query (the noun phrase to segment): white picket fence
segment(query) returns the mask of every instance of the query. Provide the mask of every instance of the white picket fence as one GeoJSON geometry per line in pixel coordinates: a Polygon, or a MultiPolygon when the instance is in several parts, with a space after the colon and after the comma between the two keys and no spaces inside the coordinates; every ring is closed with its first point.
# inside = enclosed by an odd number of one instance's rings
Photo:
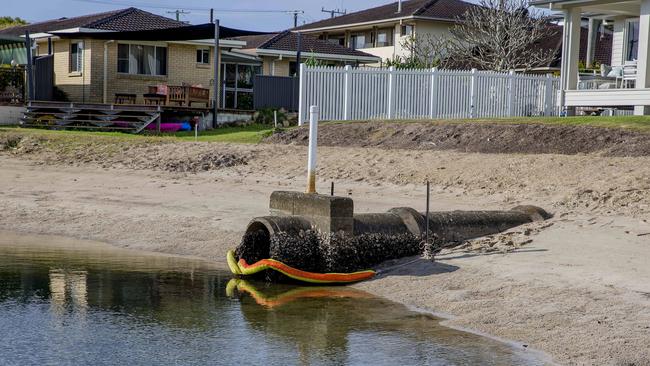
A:
{"type": "Polygon", "coordinates": [[[557,95],[560,80],[550,75],[541,76],[468,70],[409,69],[405,70],[368,68],[336,67],[311,67],[301,64],[300,71],[299,117],[300,125],[309,120],[309,105],[319,105],[321,120],[406,119],[439,119],[486,118],[528,116],[547,116],[558,115],[557,95]]]}

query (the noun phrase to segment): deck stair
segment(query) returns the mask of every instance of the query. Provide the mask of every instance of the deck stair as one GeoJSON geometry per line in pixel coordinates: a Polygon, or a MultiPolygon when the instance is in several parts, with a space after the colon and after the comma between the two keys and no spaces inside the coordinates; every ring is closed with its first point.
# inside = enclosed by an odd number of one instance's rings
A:
{"type": "Polygon", "coordinates": [[[53,102],[31,101],[26,106],[26,110],[22,119],[22,125],[28,127],[36,127],[58,129],[87,129],[105,131],[119,131],[139,133],[150,124],[159,120],[162,112],[161,106],[142,105],[87,104],[60,102],[53,102]]]}

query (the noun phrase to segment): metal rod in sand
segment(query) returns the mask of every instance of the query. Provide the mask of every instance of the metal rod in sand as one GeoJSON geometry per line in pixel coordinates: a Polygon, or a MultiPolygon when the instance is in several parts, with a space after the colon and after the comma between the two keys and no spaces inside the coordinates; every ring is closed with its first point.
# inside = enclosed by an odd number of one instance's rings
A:
{"type": "Polygon", "coordinates": [[[319,115],[319,111],[318,106],[311,106],[310,109],[309,140],[308,161],[308,183],[306,193],[316,193],[316,170],[317,148],[318,124],[319,115]]]}
{"type": "Polygon", "coordinates": [[[429,222],[430,202],[430,183],[431,182],[427,181],[426,186],[426,208],[425,221],[426,239],[426,243],[428,246],[429,242],[429,222]]]}

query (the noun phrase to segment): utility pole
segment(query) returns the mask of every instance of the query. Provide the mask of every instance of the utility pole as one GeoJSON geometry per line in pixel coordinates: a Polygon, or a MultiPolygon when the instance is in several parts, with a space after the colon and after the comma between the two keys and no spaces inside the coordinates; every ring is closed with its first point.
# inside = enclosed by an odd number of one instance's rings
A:
{"type": "Polygon", "coordinates": [[[347,14],[347,10],[345,9],[341,11],[341,10],[337,8],[337,9],[328,10],[323,7],[322,6],[321,12],[330,13],[331,18],[333,18],[337,15],[343,15],[347,14]]]}
{"type": "Polygon", "coordinates": [[[175,17],[177,21],[180,21],[180,15],[183,15],[190,14],[190,12],[187,12],[183,10],[176,10],[174,11],[167,11],[168,14],[175,14],[175,17]]]}
{"type": "Polygon", "coordinates": [[[214,67],[213,76],[214,80],[213,89],[213,101],[212,99],[213,114],[212,127],[216,128],[218,124],[218,105],[220,94],[220,79],[221,81],[220,68],[221,61],[220,54],[220,48],[219,50],[220,42],[219,38],[220,36],[220,20],[216,19],[214,23],[214,67]]]}
{"type": "Polygon", "coordinates": [[[292,13],[294,18],[294,28],[298,26],[298,14],[304,14],[304,11],[302,10],[292,10],[294,11],[289,11],[289,13],[292,13]]]}

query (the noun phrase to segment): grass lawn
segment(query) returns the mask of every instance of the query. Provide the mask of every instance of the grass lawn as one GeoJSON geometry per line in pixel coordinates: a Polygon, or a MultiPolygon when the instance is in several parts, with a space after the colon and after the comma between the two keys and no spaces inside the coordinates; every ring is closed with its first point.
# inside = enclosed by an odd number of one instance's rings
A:
{"type": "MultiPolygon", "coordinates": [[[[419,123],[428,122],[436,124],[449,124],[453,123],[460,124],[464,123],[515,124],[533,124],[554,125],[577,126],[586,126],[610,128],[620,128],[646,132],[650,132],[650,116],[621,116],[611,117],[589,116],[577,116],[575,117],[523,117],[503,118],[481,119],[459,119],[437,120],[382,120],[387,122],[404,123],[419,123]]],[[[330,121],[331,124],[343,123],[366,122],[368,121],[330,121]]]]}
{"type": "MultiPolygon", "coordinates": [[[[44,136],[48,136],[101,138],[127,140],[172,141],[178,140],[183,141],[195,141],[194,132],[183,132],[157,135],[147,134],[132,134],[120,132],[103,132],[71,130],[52,130],[10,127],[0,127],[0,133],[5,132],[14,132],[22,134],[31,134],[44,136]]],[[[265,137],[271,134],[273,130],[272,126],[255,124],[242,127],[228,127],[216,129],[208,131],[199,132],[198,141],[220,142],[241,143],[258,143],[265,137]]]]}
{"type": "MultiPolygon", "coordinates": [[[[577,117],[526,117],[491,119],[428,120],[386,120],[386,122],[405,123],[425,123],[444,124],[455,123],[459,124],[466,123],[485,123],[561,125],[572,126],[588,126],[608,128],[619,128],[650,133],[650,116],[593,117],[589,116],[581,116],[577,117]]],[[[64,130],[57,131],[53,130],[35,129],[11,127],[0,127],[0,132],[13,132],[23,134],[30,134],[55,137],[73,137],[91,138],[99,140],[104,139],[113,139],[145,142],[166,141],[194,141],[194,132],[182,132],[158,135],[148,134],[141,134],[137,135],[119,132],[107,132],[64,130]]],[[[200,132],[197,140],[207,142],[252,143],[258,143],[273,132],[273,127],[266,125],[256,124],[242,127],[228,127],[200,132]]],[[[366,122],[364,121],[332,121],[324,123],[331,124],[366,122]]]]}
{"type": "MultiPolygon", "coordinates": [[[[222,128],[201,132],[199,132],[198,140],[201,141],[224,142],[239,143],[257,143],[272,133],[273,129],[270,125],[265,125],[256,124],[242,127],[232,127],[222,128]]],[[[193,130],[192,132],[181,132],[169,135],[170,136],[177,139],[194,141],[195,138],[193,130]]],[[[168,136],[163,134],[163,138],[168,136]]]]}

